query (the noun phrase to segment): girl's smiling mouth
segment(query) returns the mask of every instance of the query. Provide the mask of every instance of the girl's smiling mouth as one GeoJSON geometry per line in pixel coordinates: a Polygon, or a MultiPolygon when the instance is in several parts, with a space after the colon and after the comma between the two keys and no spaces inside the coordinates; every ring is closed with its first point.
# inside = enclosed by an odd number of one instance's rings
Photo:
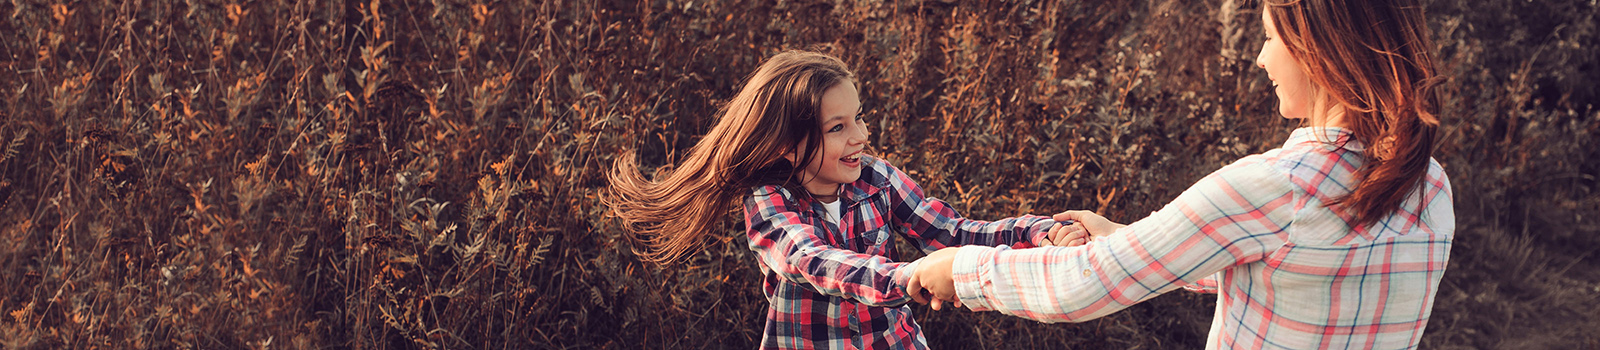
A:
{"type": "Polygon", "coordinates": [[[846,165],[853,167],[859,166],[860,160],[864,153],[864,149],[853,152],[839,159],[846,165]]]}

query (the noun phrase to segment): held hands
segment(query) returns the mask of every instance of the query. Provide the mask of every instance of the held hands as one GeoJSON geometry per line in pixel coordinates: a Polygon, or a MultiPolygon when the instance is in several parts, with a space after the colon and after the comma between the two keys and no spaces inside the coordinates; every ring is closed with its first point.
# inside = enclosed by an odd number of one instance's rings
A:
{"type": "Polygon", "coordinates": [[[1059,221],[1049,229],[1049,231],[1040,246],[1055,246],[1068,247],[1079,246],[1087,243],[1091,236],[1080,222],[1068,220],[1069,221],[1059,221]]]}
{"type": "MultiPolygon", "coordinates": [[[[951,304],[958,308],[962,306],[955,290],[952,272],[952,266],[958,247],[949,247],[937,251],[922,258],[907,283],[907,291],[916,303],[931,304],[932,309],[941,310],[944,303],[951,304]]],[[[1111,221],[1095,213],[1081,210],[1063,212],[1052,216],[1059,223],[1050,229],[1045,242],[1050,245],[1068,247],[1085,245],[1091,238],[1106,236],[1125,226],[1111,221]]]]}
{"type": "Polygon", "coordinates": [[[1081,210],[1072,210],[1053,215],[1052,219],[1063,224],[1058,224],[1051,229],[1048,237],[1050,242],[1057,246],[1071,247],[1085,244],[1094,237],[1101,237],[1108,236],[1126,225],[1115,223],[1093,212],[1081,210]]]}
{"type": "Polygon", "coordinates": [[[948,302],[958,308],[962,306],[956,295],[952,274],[952,266],[955,255],[960,247],[947,247],[923,257],[907,283],[907,291],[917,303],[929,304],[931,300],[931,307],[936,310],[942,310],[942,304],[948,302]]]}

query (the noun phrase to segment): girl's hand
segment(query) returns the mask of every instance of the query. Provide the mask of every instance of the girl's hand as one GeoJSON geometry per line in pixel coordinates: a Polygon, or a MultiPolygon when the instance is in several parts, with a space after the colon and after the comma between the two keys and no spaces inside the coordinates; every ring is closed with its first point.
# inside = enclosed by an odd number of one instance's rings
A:
{"type": "Polygon", "coordinates": [[[1072,221],[1058,223],[1050,229],[1046,237],[1046,243],[1051,246],[1071,247],[1086,244],[1091,237],[1081,223],[1072,221]]]}
{"type": "Polygon", "coordinates": [[[923,257],[907,283],[907,291],[917,303],[929,303],[931,293],[931,305],[933,309],[940,310],[943,303],[947,302],[952,304],[956,307],[962,307],[955,291],[952,273],[953,258],[959,247],[950,247],[942,249],[923,257]]]}
{"type": "Polygon", "coordinates": [[[1102,237],[1107,236],[1126,225],[1116,223],[1090,211],[1075,210],[1063,212],[1052,216],[1056,222],[1071,222],[1071,225],[1059,225],[1051,230],[1050,240],[1061,246],[1073,246],[1085,244],[1089,240],[1095,237],[1102,237]]]}

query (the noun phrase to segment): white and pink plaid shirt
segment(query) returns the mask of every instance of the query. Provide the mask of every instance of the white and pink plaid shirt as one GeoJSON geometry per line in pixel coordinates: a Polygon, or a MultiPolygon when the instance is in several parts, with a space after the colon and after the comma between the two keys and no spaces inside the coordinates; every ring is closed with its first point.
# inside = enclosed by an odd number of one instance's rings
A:
{"type": "Polygon", "coordinates": [[[1405,200],[1398,211],[1367,228],[1352,228],[1340,207],[1325,207],[1325,203],[1346,194],[1356,183],[1352,174],[1362,164],[1361,145],[1349,131],[1336,128],[1296,129],[1282,148],[1244,158],[1205,177],[1156,213],[1082,246],[1025,249],[967,246],[958,250],[952,271],[959,298],[974,311],[997,310],[1006,314],[1047,322],[1076,322],[1097,318],[1179,288],[1220,293],[1207,344],[1208,349],[1318,348],[1415,349],[1429,319],[1436,291],[1447,264],[1455,223],[1449,181],[1438,162],[1430,162],[1425,179],[1405,200]]]}

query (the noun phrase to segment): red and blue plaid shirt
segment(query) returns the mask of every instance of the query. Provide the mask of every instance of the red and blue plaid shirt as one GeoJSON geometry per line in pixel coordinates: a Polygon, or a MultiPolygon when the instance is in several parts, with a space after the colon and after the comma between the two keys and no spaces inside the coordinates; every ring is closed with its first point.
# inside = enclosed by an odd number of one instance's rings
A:
{"type": "Polygon", "coordinates": [[[764,289],[769,305],[762,343],[763,349],[926,349],[925,340],[906,303],[911,300],[904,287],[915,265],[898,262],[891,234],[898,233],[925,253],[947,247],[967,245],[1035,247],[1055,222],[1046,217],[1026,216],[989,222],[964,219],[945,202],[925,196],[921,188],[905,174],[883,160],[863,156],[865,168],[859,180],[842,186],[840,217],[828,221],[823,203],[778,186],[756,187],[744,203],[749,247],[757,254],[764,276],[764,289]]]}
{"type": "Polygon", "coordinates": [[[1092,320],[1180,287],[1220,294],[1207,342],[1207,349],[1310,349],[1314,348],[1415,349],[1425,328],[1449,255],[1455,224],[1449,182],[1440,164],[1431,161],[1423,181],[1404,200],[1399,210],[1367,227],[1352,227],[1342,207],[1324,205],[1344,195],[1357,184],[1353,174],[1363,162],[1362,147],[1348,131],[1335,128],[1303,128],[1295,131],[1282,148],[1246,157],[1205,177],[1159,211],[1083,246],[1017,250],[1001,248],[960,248],[953,264],[953,276],[960,301],[975,310],[997,310],[1003,313],[1047,322],[1092,320]]]}

